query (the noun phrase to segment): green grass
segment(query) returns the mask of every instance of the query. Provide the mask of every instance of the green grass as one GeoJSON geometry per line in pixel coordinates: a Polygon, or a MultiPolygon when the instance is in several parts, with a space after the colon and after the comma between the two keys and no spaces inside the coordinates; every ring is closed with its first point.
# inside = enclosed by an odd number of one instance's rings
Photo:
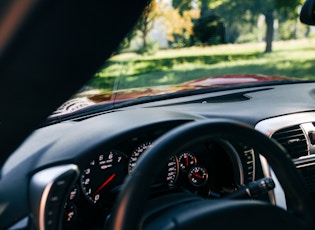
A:
{"type": "Polygon", "coordinates": [[[284,76],[302,79],[308,79],[315,80],[315,40],[295,40],[293,41],[281,41],[273,43],[273,52],[268,54],[264,54],[264,43],[254,44],[246,44],[224,45],[209,47],[197,47],[168,50],[162,50],[151,56],[142,56],[135,53],[126,53],[114,56],[105,64],[104,68],[99,71],[90,83],[92,87],[105,90],[109,90],[113,88],[113,84],[121,89],[148,86],[175,84],[203,77],[215,76],[229,74],[263,74],[277,76],[284,76]]]}

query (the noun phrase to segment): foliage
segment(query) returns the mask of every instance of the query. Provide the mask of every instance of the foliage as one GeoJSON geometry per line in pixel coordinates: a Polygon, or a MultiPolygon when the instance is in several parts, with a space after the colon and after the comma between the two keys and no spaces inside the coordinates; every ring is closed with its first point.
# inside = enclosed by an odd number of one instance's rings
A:
{"type": "Polygon", "coordinates": [[[211,47],[193,48],[185,48],[173,50],[160,50],[153,56],[141,56],[134,54],[121,54],[112,58],[106,67],[97,74],[90,83],[90,87],[112,89],[108,88],[119,76],[119,82],[120,88],[174,84],[203,77],[238,73],[251,74],[265,74],[281,76],[285,76],[306,79],[314,79],[315,65],[315,44],[314,40],[297,40],[295,41],[275,42],[274,48],[274,52],[269,54],[261,54],[264,48],[262,44],[234,44],[220,45],[211,47]]]}
{"type": "Polygon", "coordinates": [[[116,51],[118,53],[129,49],[131,44],[131,42],[135,37],[137,33],[137,31],[135,30],[131,30],[126,36],[120,44],[116,51]]]}
{"type": "Polygon", "coordinates": [[[214,15],[210,15],[205,17],[201,18],[196,21],[193,29],[194,31],[194,37],[198,39],[203,45],[214,45],[221,44],[225,43],[225,39],[224,22],[222,18],[214,15]]]}
{"type": "Polygon", "coordinates": [[[283,14],[284,14],[292,15],[292,13],[296,15],[298,14],[298,11],[296,9],[300,6],[306,1],[304,0],[274,0],[275,5],[278,10],[283,14]]]}
{"type": "Polygon", "coordinates": [[[218,24],[217,31],[222,31],[221,21],[223,21],[225,34],[224,38],[225,42],[231,43],[251,41],[263,38],[266,42],[266,51],[271,51],[274,30],[273,26],[274,18],[280,23],[276,38],[284,39],[299,38],[307,35],[309,30],[305,27],[301,30],[297,22],[297,9],[302,0],[183,0],[171,0],[173,8],[163,0],[154,0],[148,6],[136,27],[136,30],[125,39],[122,48],[127,48],[133,38],[137,38],[137,44],[141,41],[142,47],[139,48],[139,53],[147,53],[154,49],[149,38],[149,34],[153,27],[157,25],[165,25],[163,33],[165,33],[170,46],[175,47],[185,47],[198,44],[211,44],[222,43],[222,36],[218,35],[211,36],[211,34],[214,30],[215,21],[212,25],[203,22],[200,17],[207,20],[211,17],[216,17],[215,14],[223,18],[218,24]],[[257,27],[258,21],[263,14],[266,25],[257,27]],[[261,31],[264,29],[265,31],[263,36],[261,31]],[[206,26],[203,29],[201,25],[206,26]],[[214,38],[212,41],[210,37],[214,38]]]}
{"type": "Polygon", "coordinates": [[[159,44],[156,42],[151,41],[147,43],[146,46],[142,47],[135,52],[142,55],[154,55],[159,49],[159,44]]]}
{"type": "Polygon", "coordinates": [[[249,25],[256,26],[259,15],[264,15],[266,27],[265,36],[266,43],[266,47],[265,51],[270,52],[272,49],[272,42],[274,34],[274,19],[277,17],[282,17],[287,21],[288,18],[297,19],[297,7],[301,4],[301,0],[232,0],[209,0],[209,6],[216,6],[211,10],[218,15],[222,15],[225,21],[226,25],[227,37],[227,41],[231,42],[235,42],[241,34],[244,34],[244,30],[249,25]]]}
{"type": "Polygon", "coordinates": [[[193,34],[193,24],[192,20],[195,19],[199,18],[200,13],[200,9],[195,9],[187,10],[185,11],[181,14],[179,9],[164,8],[161,12],[161,16],[163,17],[165,25],[166,25],[166,32],[168,41],[176,47],[181,47],[186,46],[187,43],[189,43],[190,36],[193,34]]]}
{"type": "Polygon", "coordinates": [[[153,30],[154,26],[158,25],[162,31],[160,32],[166,34],[169,44],[174,47],[182,47],[187,46],[190,42],[190,38],[193,33],[193,24],[192,20],[199,18],[200,13],[200,9],[194,9],[186,10],[182,12],[178,9],[174,9],[169,6],[165,1],[161,0],[154,0],[147,6],[143,14],[140,19],[136,25],[134,30],[125,38],[120,47],[119,50],[126,50],[130,45],[132,40],[135,46],[141,39],[141,44],[142,44],[140,48],[136,47],[138,54],[146,54],[151,53],[157,50],[158,46],[156,42],[150,41],[149,33],[153,30]]]}
{"type": "Polygon", "coordinates": [[[148,48],[146,47],[148,44],[148,37],[149,33],[152,29],[154,25],[154,22],[157,16],[158,16],[157,9],[157,5],[156,1],[151,1],[146,7],[135,28],[136,31],[141,34],[142,39],[143,43],[143,50],[145,50],[148,48]]]}
{"type": "Polygon", "coordinates": [[[179,15],[183,15],[185,11],[188,11],[192,9],[193,8],[192,5],[192,0],[173,0],[172,3],[172,5],[174,9],[178,9],[178,12],[181,14],[179,15]]]}

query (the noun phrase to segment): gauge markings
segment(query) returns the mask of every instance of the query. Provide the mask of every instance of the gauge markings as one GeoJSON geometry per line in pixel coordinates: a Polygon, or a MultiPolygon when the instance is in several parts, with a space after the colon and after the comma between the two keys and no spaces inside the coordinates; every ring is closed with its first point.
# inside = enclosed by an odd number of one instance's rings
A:
{"type": "Polygon", "coordinates": [[[208,174],[207,170],[203,167],[198,166],[194,166],[189,172],[188,174],[188,178],[191,184],[197,187],[199,187],[205,184],[207,184],[206,183],[208,179],[208,174]]]}
{"type": "Polygon", "coordinates": [[[92,197],[94,197],[108,184],[115,178],[116,174],[112,174],[98,189],[92,194],[92,197]]]}
{"type": "Polygon", "coordinates": [[[112,150],[96,156],[96,158],[90,161],[88,167],[84,169],[81,178],[81,185],[83,193],[88,200],[94,204],[106,202],[112,202],[114,194],[112,193],[112,189],[116,186],[121,185],[124,179],[127,174],[127,157],[122,153],[116,150],[112,150]]]}
{"type": "Polygon", "coordinates": [[[152,142],[148,141],[149,142],[146,142],[138,146],[133,152],[130,158],[128,168],[128,173],[130,174],[135,166],[136,166],[136,164],[141,154],[152,146],[152,142]]]}
{"type": "MultiPolygon", "coordinates": [[[[177,180],[178,179],[179,171],[179,165],[177,156],[174,156],[170,157],[165,169],[162,173],[163,180],[162,178],[163,184],[166,180],[166,182],[169,186],[173,186],[177,180]]],[[[144,152],[152,146],[152,141],[148,141],[141,144],[137,147],[135,148],[130,157],[128,167],[128,173],[130,174],[136,165],[139,159],[144,152]]]]}
{"type": "Polygon", "coordinates": [[[196,158],[192,153],[188,152],[184,152],[180,154],[178,158],[179,162],[180,168],[182,171],[187,171],[193,166],[197,163],[197,159],[196,158]]]}

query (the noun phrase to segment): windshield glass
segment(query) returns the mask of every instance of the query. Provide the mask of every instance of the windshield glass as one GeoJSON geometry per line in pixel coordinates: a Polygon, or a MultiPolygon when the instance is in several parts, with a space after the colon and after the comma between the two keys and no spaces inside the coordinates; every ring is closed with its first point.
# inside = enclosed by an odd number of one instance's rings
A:
{"type": "Polygon", "coordinates": [[[154,0],[148,6],[136,26],[126,37],[122,42],[119,48],[85,87],[76,95],[76,99],[62,106],[59,111],[73,111],[97,103],[111,103],[129,100],[146,96],[166,95],[201,89],[220,89],[230,87],[277,83],[286,83],[292,80],[313,80],[315,68],[315,33],[314,28],[301,23],[299,19],[299,12],[303,1],[297,0],[183,0],[154,0]]]}

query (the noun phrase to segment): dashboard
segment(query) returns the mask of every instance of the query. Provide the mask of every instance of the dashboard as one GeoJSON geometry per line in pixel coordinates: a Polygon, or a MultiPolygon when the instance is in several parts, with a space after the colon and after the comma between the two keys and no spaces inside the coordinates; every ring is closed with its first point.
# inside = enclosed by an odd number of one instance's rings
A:
{"type": "MultiPolygon", "coordinates": [[[[184,124],[206,120],[227,119],[243,122],[279,142],[289,153],[297,168],[301,172],[314,196],[315,134],[315,113],[313,109],[313,93],[314,83],[233,90],[192,96],[134,106],[62,122],[37,129],[10,158],[3,167],[0,187],[6,187],[5,191],[1,190],[1,199],[12,200],[12,194],[16,197],[0,217],[0,223],[4,223],[12,229],[18,229],[18,226],[35,226],[39,229],[103,229],[109,221],[116,198],[125,180],[131,174],[143,155],[166,133],[184,124]],[[285,94],[289,90],[299,90],[302,94],[292,96],[285,94]],[[276,95],[288,95],[271,104],[270,100],[276,95]],[[13,214],[18,218],[9,223],[2,221],[13,214]],[[248,100],[236,100],[245,94],[248,100]],[[229,94],[228,100],[224,102],[224,95],[229,94]],[[220,103],[216,102],[213,98],[220,98],[220,103]],[[16,195],[17,185],[21,192],[16,195]],[[16,173],[18,167],[20,174],[16,173]],[[235,100],[230,100],[235,95],[235,100]]],[[[272,177],[276,185],[274,190],[255,198],[286,208],[283,191],[267,161],[248,143],[238,142],[232,139],[223,139],[219,137],[210,140],[202,141],[188,147],[184,151],[171,153],[168,163],[159,171],[150,188],[150,199],[165,194],[189,193],[208,200],[219,200],[232,195],[246,185],[263,178],[272,177]]],[[[152,172],[158,169],[152,168],[152,172]]]]}
{"type": "MultiPolygon", "coordinates": [[[[195,194],[206,199],[218,199],[237,190],[240,186],[255,180],[256,167],[255,162],[256,157],[253,149],[243,144],[239,143],[233,145],[229,142],[222,140],[211,140],[211,141],[199,143],[182,152],[174,154],[152,183],[151,192],[152,197],[168,193],[172,193],[178,191],[183,191],[195,194]]],[[[169,129],[170,125],[161,124],[163,128],[153,129],[149,129],[137,136],[124,140],[113,149],[99,148],[88,155],[92,156],[84,164],[80,174],[65,203],[65,207],[63,221],[64,226],[75,229],[87,229],[91,224],[91,222],[101,224],[104,220],[104,216],[110,216],[112,206],[124,180],[132,171],[143,153],[153,145],[155,140],[169,129]]]]}

